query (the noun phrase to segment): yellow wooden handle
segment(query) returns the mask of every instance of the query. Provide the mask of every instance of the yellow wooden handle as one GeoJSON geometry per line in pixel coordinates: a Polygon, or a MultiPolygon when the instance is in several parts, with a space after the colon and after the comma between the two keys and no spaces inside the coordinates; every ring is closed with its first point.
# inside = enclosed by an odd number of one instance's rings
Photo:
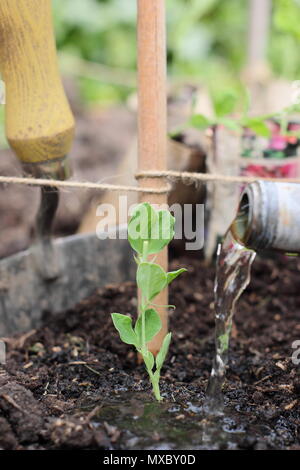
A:
{"type": "Polygon", "coordinates": [[[72,143],[74,131],[74,119],[64,92],[58,69],[52,19],[51,0],[0,0],[0,69],[6,85],[6,135],[11,146],[21,161],[25,163],[38,163],[64,157],[69,151],[72,143]]]}

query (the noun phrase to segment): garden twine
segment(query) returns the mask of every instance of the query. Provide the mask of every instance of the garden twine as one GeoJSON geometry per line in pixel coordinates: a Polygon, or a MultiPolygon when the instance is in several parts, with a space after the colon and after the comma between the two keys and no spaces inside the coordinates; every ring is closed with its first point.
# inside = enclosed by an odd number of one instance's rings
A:
{"type": "MultiPolygon", "coordinates": [[[[65,181],[50,179],[46,179],[26,177],[0,176],[0,183],[7,184],[25,185],[32,186],[43,186],[61,188],[107,191],[124,192],[130,192],[154,194],[165,194],[169,193],[171,189],[171,185],[169,184],[161,188],[147,187],[149,188],[143,188],[135,186],[118,185],[84,181],[65,181]]],[[[232,176],[213,173],[199,173],[171,171],[147,171],[135,174],[136,179],[152,179],[163,178],[170,182],[180,180],[187,185],[202,183],[215,182],[237,184],[249,184],[258,181],[286,182],[287,183],[300,183],[300,178],[260,178],[253,176],[232,176]]]]}

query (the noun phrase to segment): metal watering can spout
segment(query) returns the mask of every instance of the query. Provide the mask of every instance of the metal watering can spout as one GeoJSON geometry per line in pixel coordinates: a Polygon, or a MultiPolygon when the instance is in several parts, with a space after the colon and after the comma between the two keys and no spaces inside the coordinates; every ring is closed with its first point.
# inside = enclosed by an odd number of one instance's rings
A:
{"type": "Polygon", "coordinates": [[[276,250],[288,253],[300,253],[300,183],[294,183],[258,181],[247,186],[241,196],[240,202],[237,215],[231,227],[231,231],[235,239],[246,247],[255,251],[268,250],[276,250]]]}

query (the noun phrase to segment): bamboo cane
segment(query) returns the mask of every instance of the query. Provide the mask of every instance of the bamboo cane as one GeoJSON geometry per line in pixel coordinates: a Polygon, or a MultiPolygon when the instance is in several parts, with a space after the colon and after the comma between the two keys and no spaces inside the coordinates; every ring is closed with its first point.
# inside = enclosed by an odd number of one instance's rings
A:
{"type": "MultiPolygon", "coordinates": [[[[139,138],[138,151],[138,163],[139,171],[163,171],[167,169],[167,112],[166,89],[166,49],[165,16],[165,0],[138,0],[138,96],[139,100],[138,123],[139,138]]],[[[160,332],[148,346],[154,355],[159,351],[162,341],[168,330],[168,318],[167,307],[158,309],[162,324],[162,328],[160,332]]],[[[167,204],[167,194],[154,195],[145,193],[140,196],[140,202],[148,202],[152,204],[167,204]]],[[[148,180],[143,178],[139,182],[141,187],[146,188],[150,186],[160,188],[165,184],[161,178],[148,180]]],[[[167,270],[168,264],[168,254],[166,248],[157,258],[156,262],[161,265],[163,269],[167,270]]],[[[168,305],[168,290],[166,289],[153,301],[158,305],[168,305]]]]}
{"type": "Polygon", "coordinates": [[[249,25],[248,58],[248,66],[254,66],[260,65],[266,63],[266,56],[268,44],[271,16],[271,10],[272,6],[270,0],[251,0],[249,7],[250,12],[249,17],[250,18],[249,25]]]}

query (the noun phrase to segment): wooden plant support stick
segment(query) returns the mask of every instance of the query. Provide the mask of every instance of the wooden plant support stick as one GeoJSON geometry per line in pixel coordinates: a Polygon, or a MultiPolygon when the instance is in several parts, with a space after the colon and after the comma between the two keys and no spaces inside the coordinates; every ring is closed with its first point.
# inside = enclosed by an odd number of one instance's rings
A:
{"type": "MultiPolygon", "coordinates": [[[[167,169],[167,109],[166,86],[166,45],[165,0],[138,0],[138,93],[139,103],[138,122],[139,138],[138,151],[139,171],[163,171],[167,169]]],[[[162,321],[162,328],[160,332],[149,345],[149,349],[156,355],[168,330],[168,316],[167,307],[157,309],[162,321]]],[[[145,194],[140,195],[140,202],[148,202],[152,204],[167,204],[167,194],[145,194]]],[[[167,186],[163,178],[151,179],[139,179],[140,186],[146,188],[151,186],[159,188],[167,186]]],[[[168,257],[167,248],[157,257],[156,262],[161,265],[163,269],[168,270],[168,257]]],[[[158,305],[168,305],[168,288],[153,301],[158,305]]]]}
{"type": "Polygon", "coordinates": [[[248,68],[254,67],[255,68],[265,66],[267,63],[267,50],[269,37],[272,9],[272,4],[271,0],[251,0],[249,6],[250,7],[249,16],[250,20],[249,25],[248,52],[248,68]]]}

